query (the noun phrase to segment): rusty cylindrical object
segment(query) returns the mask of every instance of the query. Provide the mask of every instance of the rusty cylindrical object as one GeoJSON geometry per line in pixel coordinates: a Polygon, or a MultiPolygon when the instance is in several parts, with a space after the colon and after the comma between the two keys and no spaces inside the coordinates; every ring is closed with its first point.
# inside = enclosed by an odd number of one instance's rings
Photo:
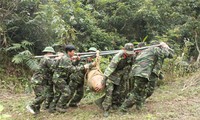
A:
{"type": "Polygon", "coordinates": [[[90,89],[95,91],[95,88],[98,88],[100,91],[104,89],[105,87],[105,85],[101,83],[106,83],[102,80],[104,80],[103,77],[104,76],[103,73],[102,74],[99,70],[95,69],[94,70],[90,70],[87,75],[87,85],[88,85],[90,89]]]}

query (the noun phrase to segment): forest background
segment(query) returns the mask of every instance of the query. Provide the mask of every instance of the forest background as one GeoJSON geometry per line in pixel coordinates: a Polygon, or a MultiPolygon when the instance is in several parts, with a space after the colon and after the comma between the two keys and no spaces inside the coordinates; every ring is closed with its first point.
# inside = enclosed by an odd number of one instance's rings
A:
{"type": "MultiPolygon", "coordinates": [[[[146,42],[147,46],[152,41],[164,41],[175,51],[175,55],[173,59],[167,59],[163,66],[164,80],[158,83],[163,86],[156,90],[153,97],[148,100],[145,109],[142,113],[138,113],[133,109],[131,114],[122,117],[117,114],[112,114],[110,119],[145,119],[149,120],[160,119],[171,119],[194,120],[199,119],[200,105],[199,95],[200,87],[199,63],[200,59],[200,0],[0,0],[0,100],[0,119],[37,119],[27,113],[24,106],[29,100],[34,98],[34,96],[26,93],[31,93],[30,79],[37,65],[37,59],[30,59],[30,56],[38,55],[42,55],[41,51],[47,46],[52,46],[57,51],[61,51],[60,45],[73,44],[78,48],[77,52],[83,52],[87,51],[89,47],[95,47],[99,50],[118,50],[122,48],[126,42],[132,42],[136,47],[139,42],[146,42]]],[[[97,107],[92,104],[86,104],[91,102],[96,98],[94,92],[86,92],[87,94],[81,102],[81,107],[78,109],[69,109],[69,113],[61,115],[49,115],[48,112],[42,112],[38,118],[43,120],[46,119],[90,119],[97,120],[103,118],[98,109],[93,109],[97,107]]],[[[102,57],[101,64],[102,71],[106,67],[111,57],[102,57]]]]}
{"type": "Polygon", "coordinates": [[[58,52],[59,48],[58,45],[70,44],[74,44],[80,52],[86,51],[90,46],[95,47],[100,50],[117,50],[122,48],[125,43],[129,42],[134,43],[135,47],[139,42],[146,42],[147,46],[151,41],[165,41],[171,48],[175,50],[175,57],[171,60],[165,61],[164,68],[166,82],[178,77],[183,76],[195,71],[199,68],[200,52],[199,48],[200,44],[200,0],[1,0],[0,3],[0,88],[14,92],[22,92],[30,90],[30,86],[29,81],[36,63],[34,59],[27,59],[28,56],[32,55],[42,55],[41,51],[47,46],[53,46],[58,52]]]}

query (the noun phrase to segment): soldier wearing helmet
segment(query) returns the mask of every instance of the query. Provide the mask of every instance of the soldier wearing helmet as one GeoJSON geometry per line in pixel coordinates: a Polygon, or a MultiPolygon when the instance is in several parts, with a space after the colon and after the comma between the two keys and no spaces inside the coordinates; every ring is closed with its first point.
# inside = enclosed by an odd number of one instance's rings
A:
{"type": "Polygon", "coordinates": [[[130,68],[134,60],[134,53],[133,48],[134,50],[134,45],[131,43],[126,43],[123,50],[120,50],[112,59],[110,63],[104,72],[104,74],[106,82],[106,92],[105,96],[104,96],[99,99],[95,101],[96,105],[102,109],[103,109],[105,118],[106,116],[107,118],[109,114],[109,110],[112,104],[120,105],[121,101],[115,101],[116,103],[112,103],[115,102],[112,100],[121,100],[122,96],[118,93],[121,93],[122,87],[125,83],[126,80],[123,80],[123,75],[128,73],[130,69],[126,69],[128,67],[129,68],[130,68]],[[127,70],[125,72],[124,69],[125,69],[127,70]]]}
{"type": "Polygon", "coordinates": [[[134,45],[131,43],[126,43],[124,47],[125,51],[126,49],[125,53],[126,53],[130,56],[134,54],[134,45]]]}
{"type": "Polygon", "coordinates": [[[98,50],[94,47],[90,47],[88,50],[88,52],[96,52],[98,50]]]}
{"type": "Polygon", "coordinates": [[[45,49],[41,52],[46,53],[55,53],[55,50],[51,47],[45,47],[45,49]]]}
{"type": "Polygon", "coordinates": [[[54,65],[55,65],[55,71],[53,75],[53,83],[55,87],[56,95],[58,95],[59,96],[54,96],[54,100],[50,105],[49,113],[50,111],[52,113],[56,111],[61,112],[66,112],[67,106],[67,104],[73,96],[73,95],[78,87],[79,83],[83,81],[83,79],[78,80],[74,80],[73,75],[73,73],[75,73],[79,71],[85,71],[83,70],[88,69],[91,67],[95,65],[95,63],[86,64],[84,65],[80,65],[74,66],[72,62],[72,58],[74,55],[76,49],[74,45],[66,45],[65,48],[65,55],[58,60],[57,61],[54,65]]]}
{"type": "Polygon", "coordinates": [[[43,58],[40,60],[38,69],[36,71],[33,75],[31,79],[31,84],[32,82],[34,92],[36,97],[35,98],[31,104],[26,106],[27,110],[33,114],[36,114],[40,112],[40,108],[42,103],[46,98],[47,100],[46,107],[49,107],[50,102],[53,100],[53,96],[52,94],[53,90],[52,83],[52,78],[53,72],[51,68],[52,65],[54,61],[51,59],[50,59],[49,55],[53,55],[53,53],[55,53],[54,49],[51,47],[47,47],[41,52],[45,53],[43,58]],[[47,99],[46,96],[49,96],[47,99]]]}
{"type": "MultiPolygon", "coordinates": [[[[71,87],[75,93],[73,98],[70,100],[69,107],[78,107],[78,103],[80,102],[83,97],[84,93],[84,80],[83,82],[86,72],[87,71],[78,71],[70,75],[71,80],[77,81],[81,81],[77,83],[78,88],[77,86],[77,88],[71,87]],[[75,89],[76,91],[76,92],[74,91],[75,89]]],[[[92,63],[94,58],[96,57],[94,56],[90,56],[92,57],[82,58],[79,62],[75,62],[79,64],[75,64],[76,66],[81,64],[92,63]]],[[[88,50],[88,52],[95,52],[98,50],[94,47],[90,47],[88,50]]]]}
{"type": "Polygon", "coordinates": [[[159,47],[151,47],[147,49],[142,51],[137,57],[135,61],[135,64],[132,68],[129,75],[131,81],[134,81],[134,86],[125,100],[121,106],[120,109],[121,112],[127,112],[127,108],[129,108],[133,106],[135,103],[137,111],[138,110],[140,110],[145,102],[146,98],[150,96],[152,93],[154,89],[156,81],[155,79],[152,79],[152,77],[158,76],[162,66],[162,62],[163,62],[165,58],[171,58],[172,56],[171,51],[168,50],[170,49],[169,47],[166,43],[162,42],[161,42],[159,47]],[[156,64],[159,64],[156,69],[157,69],[155,73],[153,70],[155,69],[156,64]],[[151,89],[150,91],[149,93],[149,89],[151,89]]]}
{"type": "MultiPolygon", "coordinates": [[[[90,47],[88,50],[88,52],[96,52],[98,50],[94,47],[90,47]]],[[[92,62],[95,57],[95,53],[94,56],[88,57],[87,60],[88,63],[92,62]]]]}

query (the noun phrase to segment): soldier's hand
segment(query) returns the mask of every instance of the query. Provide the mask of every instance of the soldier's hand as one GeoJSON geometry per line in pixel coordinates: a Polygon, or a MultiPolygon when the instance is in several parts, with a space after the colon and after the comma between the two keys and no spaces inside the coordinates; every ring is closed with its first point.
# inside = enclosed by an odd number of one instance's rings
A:
{"type": "Polygon", "coordinates": [[[96,62],[94,62],[96,61],[92,62],[92,66],[96,66],[96,62]]]}
{"type": "Polygon", "coordinates": [[[169,48],[169,47],[165,42],[161,42],[160,45],[164,48],[170,49],[169,48]]]}
{"type": "Polygon", "coordinates": [[[89,69],[90,68],[90,64],[85,64],[84,67],[85,69],[89,69]]]}
{"type": "Polygon", "coordinates": [[[75,59],[80,60],[80,56],[76,56],[78,57],[75,59]]]}

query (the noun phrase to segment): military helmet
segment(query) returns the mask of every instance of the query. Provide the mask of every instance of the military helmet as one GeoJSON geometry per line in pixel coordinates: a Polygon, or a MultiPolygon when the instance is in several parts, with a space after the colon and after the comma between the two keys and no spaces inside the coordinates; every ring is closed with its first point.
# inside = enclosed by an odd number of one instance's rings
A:
{"type": "Polygon", "coordinates": [[[128,54],[133,54],[134,46],[132,43],[126,43],[124,47],[124,48],[128,54]]]}
{"type": "Polygon", "coordinates": [[[96,52],[98,50],[94,47],[90,47],[88,51],[91,52],[96,52]]]}
{"type": "Polygon", "coordinates": [[[45,49],[41,52],[46,52],[55,53],[55,49],[54,51],[53,47],[47,46],[49,47],[45,47],[45,49]]]}

